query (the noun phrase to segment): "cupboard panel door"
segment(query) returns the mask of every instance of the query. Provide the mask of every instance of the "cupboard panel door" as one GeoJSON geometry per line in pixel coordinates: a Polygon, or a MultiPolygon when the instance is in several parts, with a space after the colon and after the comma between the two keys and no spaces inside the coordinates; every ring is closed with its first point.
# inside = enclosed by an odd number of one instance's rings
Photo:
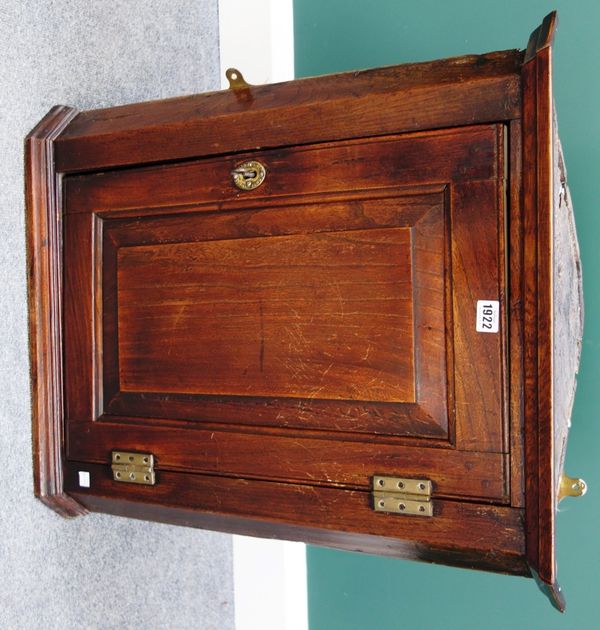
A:
{"type": "Polygon", "coordinates": [[[238,159],[233,159],[66,178],[65,250],[71,262],[65,272],[66,391],[70,459],[104,462],[112,449],[152,450],[160,467],[230,475],[364,486],[373,474],[426,470],[419,451],[432,447],[426,461],[439,493],[505,501],[506,494],[503,397],[503,324],[491,335],[475,331],[477,300],[500,302],[499,321],[503,318],[501,258],[502,222],[501,127],[486,126],[361,142],[351,142],[257,154],[268,166],[271,196],[220,191],[218,175],[238,159]],[[157,189],[157,173],[172,196],[186,203],[165,205],[164,191],[157,189]],[[286,196],[276,160],[294,175],[286,196]],[[183,185],[181,168],[204,175],[183,185]],[[189,446],[183,463],[174,429],[189,446]],[[274,457],[268,465],[258,464],[266,447],[274,457]],[[426,162],[438,164],[442,176],[434,177],[426,162]],[[476,396],[480,402],[471,408],[466,404],[476,396]],[[212,200],[230,196],[230,204],[212,200]],[[474,155],[468,167],[460,161],[474,155]]]}

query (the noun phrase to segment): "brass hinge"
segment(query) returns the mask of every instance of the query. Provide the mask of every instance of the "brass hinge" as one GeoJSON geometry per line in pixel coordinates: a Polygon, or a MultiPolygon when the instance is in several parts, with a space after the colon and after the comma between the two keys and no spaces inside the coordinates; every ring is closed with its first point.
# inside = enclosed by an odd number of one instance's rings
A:
{"type": "Polygon", "coordinates": [[[148,453],[141,453],[118,451],[112,451],[112,465],[113,479],[118,482],[151,485],[155,485],[154,456],[148,453]]]}
{"type": "Polygon", "coordinates": [[[375,511],[418,516],[433,516],[433,503],[431,499],[432,481],[423,479],[415,479],[381,476],[375,475],[373,479],[373,506],[375,511]]]}

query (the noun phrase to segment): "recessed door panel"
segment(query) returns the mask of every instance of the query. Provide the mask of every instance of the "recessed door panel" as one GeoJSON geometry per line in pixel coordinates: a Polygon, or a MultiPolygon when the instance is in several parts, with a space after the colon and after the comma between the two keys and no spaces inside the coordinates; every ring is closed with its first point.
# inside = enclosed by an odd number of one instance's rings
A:
{"type": "Polygon", "coordinates": [[[102,409],[105,413],[248,424],[397,435],[448,437],[445,330],[445,218],[448,214],[443,191],[408,193],[396,189],[374,199],[365,198],[222,213],[152,216],[141,219],[107,219],[97,223],[97,240],[102,242],[104,266],[98,292],[103,294],[103,324],[98,330],[97,345],[103,347],[102,409]],[[261,226],[269,220],[269,233],[261,226]]]}
{"type": "Polygon", "coordinates": [[[410,227],[176,243],[122,247],[117,254],[117,291],[119,378],[122,391],[204,395],[250,396],[394,402],[415,402],[414,334],[410,227]]]}

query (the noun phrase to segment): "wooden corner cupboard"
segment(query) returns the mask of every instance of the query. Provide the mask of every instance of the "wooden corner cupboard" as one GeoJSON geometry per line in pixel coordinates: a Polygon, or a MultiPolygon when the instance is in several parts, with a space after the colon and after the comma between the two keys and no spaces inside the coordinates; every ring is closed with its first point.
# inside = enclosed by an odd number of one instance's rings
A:
{"type": "Polygon", "coordinates": [[[229,70],[230,90],[85,112],[62,106],[53,108],[26,140],[28,260],[35,484],[36,495],[63,516],[83,515],[88,510],[251,535],[291,539],[340,548],[535,577],[560,610],[565,604],[557,583],[554,544],[557,501],[565,494],[582,494],[585,484],[562,474],[582,331],[581,275],[573,218],[553,112],[550,49],[556,21],[552,13],[532,35],[526,51],[514,50],[307,79],[275,85],[249,86],[237,71],[229,70]]]}

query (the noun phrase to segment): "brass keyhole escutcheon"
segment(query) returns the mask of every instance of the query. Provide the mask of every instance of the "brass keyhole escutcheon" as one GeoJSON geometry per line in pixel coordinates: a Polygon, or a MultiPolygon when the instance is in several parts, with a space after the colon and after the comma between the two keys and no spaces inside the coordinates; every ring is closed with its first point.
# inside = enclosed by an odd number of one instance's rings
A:
{"type": "Polygon", "coordinates": [[[259,161],[247,161],[235,167],[231,173],[235,186],[242,190],[246,191],[255,189],[261,185],[264,181],[266,176],[266,169],[259,161]]]}

